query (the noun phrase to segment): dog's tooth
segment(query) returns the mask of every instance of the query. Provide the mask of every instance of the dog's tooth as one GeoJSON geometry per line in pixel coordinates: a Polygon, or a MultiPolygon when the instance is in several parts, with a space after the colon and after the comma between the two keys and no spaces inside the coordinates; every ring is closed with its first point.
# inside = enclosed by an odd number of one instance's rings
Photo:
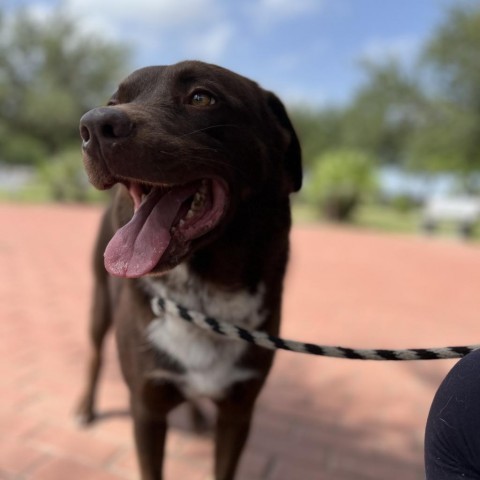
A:
{"type": "Polygon", "coordinates": [[[200,193],[205,194],[207,193],[207,180],[202,180],[201,185],[198,192],[196,193],[200,193]]]}
{"type": "Polygon", "coordinates": [[[178,222],[181,228],[185,222],[184,220],[188,220],[192,218],[197,214],[203,209],[206,197],[206,193],[201,191],[201,189],[196,192],[193,198],[191,205],[184,218],[178,222]]]}
{"type": "Polygon", "coordinates": [[[200,210],[204,203],[204,201],[200,199],[198,200],[194,200],[191,207],[192,210],[196,211],[200,210]]]}
{"type": "Polygon", "coordinates": [[[203,206],[206,198],[205,194],[198,192],[194,196],[191,207],[194,211],[196,211],[200,210],[203,206]]]}

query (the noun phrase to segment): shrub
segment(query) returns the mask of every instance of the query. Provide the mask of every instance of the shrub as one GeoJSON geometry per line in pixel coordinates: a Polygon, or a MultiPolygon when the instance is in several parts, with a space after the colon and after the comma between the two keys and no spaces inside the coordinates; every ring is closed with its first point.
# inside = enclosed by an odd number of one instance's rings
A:
{"type": "Polygon", "coordinates": [[[317,159],[308,175],[304,192],[304,198],[318,208],[327,219],[335,221],[349,221],[353,216],[357,207],[365,197],[375,192],[377,185],[375,170],[375,164],[372,158],[360,151],[345,149],[328,151],[317,159]]]}
{"type": "Polygon", "coordinates": [[[0,158],[3,163],[14,165],[34,165],[39,163],[46,155],[46,150],[44,145],[38,140],[29,135],[5,130],[0,125],[0,158]]]}
{"type": "Polygon", "coordinates": [[[65,202],[67,201],[84,202],[88,200],[89,184],[82,163],[80,149],[77,147],[67,149],[60,152],[47,161],[42,162],[39,171],[40,178],[47,186],[53,200],[65,202]]]}

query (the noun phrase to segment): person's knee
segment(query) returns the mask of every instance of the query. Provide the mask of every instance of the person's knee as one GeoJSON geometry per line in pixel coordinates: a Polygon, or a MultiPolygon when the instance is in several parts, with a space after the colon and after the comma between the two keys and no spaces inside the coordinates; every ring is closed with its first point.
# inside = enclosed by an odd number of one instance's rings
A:
{"type": "Polygon", "coordinates": [[[468,479],[480,479],[480,349],[468,355],[458,362],[448,374],[440,386],[434,398],[427,421],[425,437],[425,463],[427,480],[468,479]]]}

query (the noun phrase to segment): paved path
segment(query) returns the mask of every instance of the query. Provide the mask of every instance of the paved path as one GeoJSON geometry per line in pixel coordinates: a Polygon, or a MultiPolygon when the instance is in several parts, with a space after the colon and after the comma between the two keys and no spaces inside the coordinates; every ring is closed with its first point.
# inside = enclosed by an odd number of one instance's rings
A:
{"type": "MultiPolygon", "coordinates": [[[[108,344],[107,364],[100,392],[100,410],[104,417],[92,428],[80,431],[72,421],[72,412],[83,381],[90,285],[90,252],[100,211],[94,207],[0,206],[0,480],[125,480],[137,478],[128,417],[126,392],[119,374],[112,341],[108,344]]],[[[480,248],[447,241],[376,234],[324,227],[297,227],[293,233],[292,262],[287,282],[283,335],[289,338],[360,347],[410,347],[468,343],[480,341],[480,248]]],[[[273,372],[259,401],[255,424],[239,475],[240,480],[312,480],[423,479],[422,456],[423,429],[432,395],[453,361],[392,364],[325,359],[281,352],[277,357],[273,372]]],[[[166,480],[204,480],[210,477],[211,439],[194,436],[184,428],[182,411],[175,413],[167,447],[166,480]]]]}

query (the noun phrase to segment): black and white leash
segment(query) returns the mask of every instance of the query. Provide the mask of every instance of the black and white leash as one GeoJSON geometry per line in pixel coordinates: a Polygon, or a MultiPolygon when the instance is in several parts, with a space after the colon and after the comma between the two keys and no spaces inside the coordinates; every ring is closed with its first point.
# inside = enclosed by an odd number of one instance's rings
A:
{"type": "Polygon", "coordinates": [[[460,358],[475,350],[480,349],[480,344],[465,346],[453,346],[437,348],[403,349],[388,350],[384,349],[355,349],[336,346],[327,346],[282,339],[264,332],[250,330],[218,320],[196,311],[191,311],[172,301],[155,295],[151,302],[152,311],[157,317],[163,312],[171,314],[198,327],[232,339],[244,341],[254,345],[273,350],[279,349],[296,352],[329,357],[363,360],[384,360],[395,361],[418,360],[430,360],[460,358]]]}

